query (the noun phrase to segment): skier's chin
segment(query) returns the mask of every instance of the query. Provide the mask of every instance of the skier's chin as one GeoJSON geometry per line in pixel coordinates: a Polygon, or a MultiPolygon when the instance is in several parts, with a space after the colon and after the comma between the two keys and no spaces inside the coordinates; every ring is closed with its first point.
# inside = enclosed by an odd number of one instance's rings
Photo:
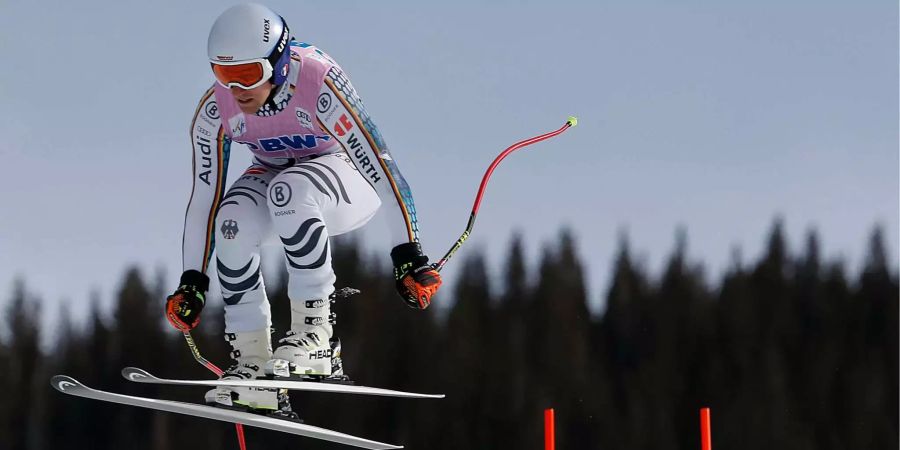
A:
{"type": "Polygon", "coordinates": [[[257,112],[261,106],[258,102],[251,100],[245,103],[238,101],[239,108],[243,113],[248,114],[253,114],[257,112]]]}
{"type": "Polygon", "coordinates": [[[254,114],[262,107],[272,90],[272,85],[268,83],[267,83],[253,89],[245,90],[240,88],[234,87],[230,90],[241,111],[246,114],[254,114]]]}

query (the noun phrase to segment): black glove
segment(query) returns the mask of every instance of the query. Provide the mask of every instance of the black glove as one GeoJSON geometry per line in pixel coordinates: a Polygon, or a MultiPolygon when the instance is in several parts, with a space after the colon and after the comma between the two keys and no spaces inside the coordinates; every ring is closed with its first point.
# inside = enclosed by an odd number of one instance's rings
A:
{"type": "Polygon", "coordinates": [[[411,242],[396,246],[391,252],[394,269],[394,276],[398,293],[411,308],[426,309],[430,304],[431,298],[437,291],[442,283],[440,275],[428,262],[428,257],[422,254],[421,245],[417,242],[411,242]]]}
{"type": "Polygon", "coordinates": [[[166,316],[171,325],[182,331],[189,331],[198,325],[200,320],[200,314],[205,304],[205,294],[208,289],[210,280],[208,276],[196,270],[188,270],[183,273],[180,280],[180,285],[172,296],[167,297],[166,316]]]}

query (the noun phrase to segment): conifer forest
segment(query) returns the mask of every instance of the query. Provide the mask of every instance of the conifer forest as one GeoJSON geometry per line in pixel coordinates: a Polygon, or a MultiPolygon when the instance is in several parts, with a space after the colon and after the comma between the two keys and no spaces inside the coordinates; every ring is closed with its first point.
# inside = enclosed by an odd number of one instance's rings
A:
{"type": "MultiPolygon", "coordinates": [[[[616,254],[590,256],[614,261],[608,285],[588,296],[584,269],[590,249],[579,247],[576,236],[563,229],[553,242],[533,243],[512,235],[500,267],[490,270],[477,244],[460,252],[457,282],[445,285],[428,311],[411,310],[397,298],[387,264],[362,250],[358,242],[342,241],[333,250],[339,286],[358,287],[363,294],[336,304],[336,334],[342,339],[345,371],[360,385],[445,394],[445,399],[428,401],[297,392],[292,394],[293,406],[306,423],[419,450],[537,450],[543,448],[542,410],[554,407],[558,450],[648,450],[700,448],[698,409],[711,407],[713,448],[727,450],[793,449],[798,450],[897,449],[898,439],[898,275],[878,227],[870,234],[867,255],[858,267],[822,257],[820,237],[811,230],[802,242],[789,243],[777,219],[765,239],[766,247],[754,261],[735,259],[726,271],[713,273],[688,256],[686,232],[676,233],[674,248],[660,274],[648,270],[632,250],[641,246],[621,237],[616,254]],[[534,262],[524,257],[526,250],[542,244],[542,253],[534,262]]],[[[137,366],[167,378],[212,378],[212,374],[194,361],[180,333],[166,324],[162,310],[171,284],[135,268],[125,269],[111,308],[101,307],[98,299],[73,299],[69,308],[90,308],[87,321],[72,321],[65,309],[52,330],[41,327],[44,310],[39,289],[21,277],[0,296],[4,311],[0,332],[0,382],[6,389],[0,404],[0,450],[89,449],[99,450],[238,449],[232,424],[64,396],[49,386],[50,376],[67,373],[88,385],[113,392],[202,403],[204,388],[132,384],[119,375],[124,366],[137,366]]],[[[222,367],[229,364],[220,297],[212,294],[195,337],[204,356],[222,367]]],[[[351,447],[246,427],[247,447],[254,450],[334,449],[351,447]]],[[[289,326],[287,288],[272,281],[268,286],[276,338],[289,326]]]]}

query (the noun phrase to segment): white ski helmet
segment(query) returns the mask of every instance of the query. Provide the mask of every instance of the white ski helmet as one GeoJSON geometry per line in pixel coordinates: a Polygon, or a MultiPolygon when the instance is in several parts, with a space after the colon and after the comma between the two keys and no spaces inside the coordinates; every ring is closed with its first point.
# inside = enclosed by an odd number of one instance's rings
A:
{"type": "Polygon", "coordinates": [[[254,88],[269,80],[276,85],[282,84],[287,78],[290,60],[290,31],[284,19],[272,10],[259,4],[248,3],[236,5],[226,10],[217,18],[210,31],[208,39],[208,56],[217,79],[219,83],[226,87],[236,86],[246,89],[254,88]]]}

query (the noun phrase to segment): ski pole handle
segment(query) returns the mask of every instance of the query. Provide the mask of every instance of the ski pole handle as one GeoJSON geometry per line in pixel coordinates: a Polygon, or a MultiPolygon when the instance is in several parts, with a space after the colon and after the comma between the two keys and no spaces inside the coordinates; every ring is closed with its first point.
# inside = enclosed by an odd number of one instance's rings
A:
{"type": "Polygon", "coordinates": [[[445,255],[436,263],[431,266],[439,272],[448,261],[458,250],[471,234],[478,211],[488,182],[494,170],[505,157],[516,150],[561,134],[568,129],[577,125],[577,118],[571,115],[562,127],[554,131],[530,138],[516,143],[506,149],[497,156],[488,168],[484,175],[474,202],[470,216],[465,230],[445,255]]]}

